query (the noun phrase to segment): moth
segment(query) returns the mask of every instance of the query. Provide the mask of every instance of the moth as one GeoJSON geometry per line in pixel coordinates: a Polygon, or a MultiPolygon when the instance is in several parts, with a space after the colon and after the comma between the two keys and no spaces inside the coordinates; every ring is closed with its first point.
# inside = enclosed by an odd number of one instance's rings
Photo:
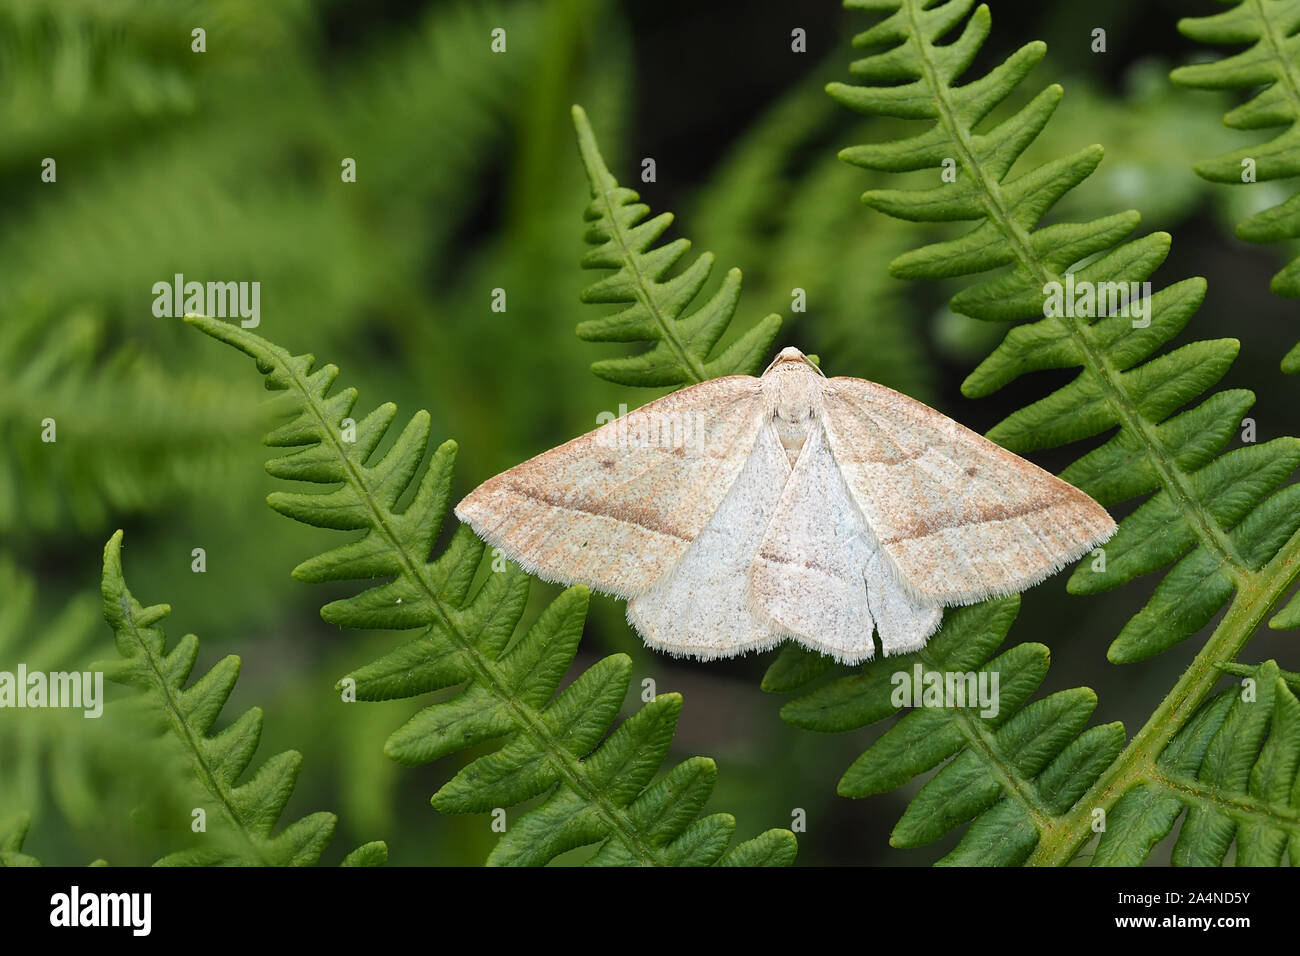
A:
{"type": "Polygon", "coordinates": [[[627,600],[627,618],[648,645],[675,655],[711,659],[769,648],[789,638],[850,665],[873,658],[876,638],[885,656],[919,650],[941,622],[943,608],[1022,591],[1109,540],[1117,525],[1088,495],[918,401],[876,383],[848,377],[827,377],[796,348],[785,348],[761,376],[727,376],[678,390],[486,481],[458,504],[455,515],[526,570],[548,581],[579,583],[627,600]]]}

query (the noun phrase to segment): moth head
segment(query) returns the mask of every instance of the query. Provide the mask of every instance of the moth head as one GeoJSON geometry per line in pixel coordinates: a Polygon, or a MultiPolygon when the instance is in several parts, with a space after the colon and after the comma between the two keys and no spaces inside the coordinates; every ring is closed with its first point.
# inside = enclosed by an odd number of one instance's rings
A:
{"type": "Polygon", "coordinates": [[[793,347],[787,347],[782,350],[764,372],[765,377],[774,371],[797,368],[801,370],[805,369],[811,369],[824,378],[824,373],[798,349],[793,347]]]}
{"type": "Polygon", "coordinates": [[[781,439],[788,451],[797,452],[806,436],[810,419],[814,417],[821,391],[825,387],[824,374],[797,348],[785,348],[762,375],[762,389],[768,414],[776,422],[781,439]]]}

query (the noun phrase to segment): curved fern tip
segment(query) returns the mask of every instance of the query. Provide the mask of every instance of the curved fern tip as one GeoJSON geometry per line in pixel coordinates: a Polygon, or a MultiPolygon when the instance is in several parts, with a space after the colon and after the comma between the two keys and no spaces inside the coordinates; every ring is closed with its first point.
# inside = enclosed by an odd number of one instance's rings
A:
{"type": "Polygon", "coordinates": [[[617,182],[604,161],[586,113],[580,105],[575,104],[570,111],[577,136],[580,156],[590,181],[591,194],[594,198],[602,192],[617,188],[617,182]]]}
{"type": "Polygon", "coordinates": [[[1282,370],[1286,373],[1290,374],[1300,372],[1300,346],[1297,346],[1285,357],[1282,363],[1282,370]]]}
{"type": "Polygon", "coordinates": [[[372,842],[364,844],[353,851],[341,862],[340,867],[364,867],[379,866],[385,864],[388,859],[388,849],[385,841],[372,841],[372,842]]]}
{"type": "Polygon", "coordinates": [[[106,576],[110,563],[120,576],[120,555],[124,534],[124,529],[117,529],[105,544],[104,551],[104,563],[106,576]]]}

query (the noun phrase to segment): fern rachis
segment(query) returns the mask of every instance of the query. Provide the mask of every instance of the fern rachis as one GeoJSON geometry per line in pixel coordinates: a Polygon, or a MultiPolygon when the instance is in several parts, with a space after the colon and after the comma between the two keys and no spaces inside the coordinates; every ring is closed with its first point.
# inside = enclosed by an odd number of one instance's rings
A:
{"type": "Polygon", "coordinates": [[[341,424],[358,398],[355,389],[331,390],[338,371],[333,365],[314,369],[312,356],[294,356],[245,330],[210,318],[191,316],[186,321],[252,356],[267,375],[267,388],[287,392],[296,416],[267,436],[269,444],[295,449],[267,464],[276,477],[335,486],[319,494],[274,492],[268,503],[288,517],[316,526],[365,532],[360,538],[300,564],[293,575],[307,581],[381,578],[384,582],[321,609],[325,620],[349,627],[424,628],[423,634],[348,676],[359,700],[410,697],[460,685],[460,694],[422,709],[391,736],[384,750],[399,762],[418,764],[491,740],[504,740],[500,748],[468,764],[433,796],[433,806],[448,813],[485,812],[545,795],[545,801],[510,825],[488,862],[538,865],[571,848],[598,843],[592,863],[783,865],[794,859],[794,839],[790,831],[772,830],[727,850],[736,821],[725,813],[696,818],[712,788],[717,769],[704,757],[678,763],[661,781],[651,783],[669,747],[682,701],[678,694],[659,695],[603,739],[626,693],[633,664],[624,654],[602,659],[553,697],[576,652],[586,611],[586,588],[564,591],[523,636],[512,637],[523,611],[530,580],[513,564],[492,573],[474,590],[485,546],[462,525],[442,556],[428,559],[448,507],[456,447],[450,440],[439,447],[416,485],[429,437],[430,417],[417,412],[387,452],[370,461],[396,415],[395,405],[382,405],[356,424],[356,443],[344,443],[341,424]],[[404,509],[396,505],[409,488],[415,493],[404,509]]]}
{"type": "MultiPolygon", "coordinates": [[[[121,566],[122,532],[118,531],[105,546],[102,585],[104,616],[113,630],[120,659],[97,665],[110,679],[139,690],[137,701],[160,731],[174,740],[216,820],[201,830],[206,836],[202,844],[164,858],[160,864],[279,865],[315,864],[334,833],[336,818],[326,811],[309,815],[272,836],[272,831],[293,792],[302,756],[292,750],[268,759],[243,783],[237,782],[251,762],[261,736],[262,713],[253,707],[216,735],[210,732],[238,678],[239,658],[227,657],[186,688],[198,651],[198,639],[190,634],[168,649],[160,621],[170,613],[168,605],[142,606],[127,588],[121,566]]],[[[360,846],[344,860],[344,865],[375,865],[385,861],[388,851],[381,841],[360,846]]]]}
{"type": "MultiPolygon", "coordinates": [[[[834,733],[890,717],[900,709],[891,692],[895,676],[919,666],[927,679],[963,671],[972,677],[1007,678],[999,692],[1000,707],[986,715],[969,710],[919,710],[904,717],[846,772],[838,790],[845,796],[863,796],[889,788],[954,758],[923,790],[894,831],[893,841],[901,845],[923,845],[957,825],[975,820],[945,863],[1022,862],[1037,844],[1039,834],[1055,830],[1062,814],[1123,747],[1123,728],[1116,723],[1083,730],[1097,700],[1091,689],[1077,688],[1032,703],[1028,700],[1047,675],[1049,652],[1043,645],[1024,644],[993,656],[1016,614],[1017,599],[1003,599],[948,613],[942,628],[924,649],[912,655],[874,660],[859,674],[814,689],[782,710],[786,721],[814,730],[834,733]]],[[[825,673],[832,658],[788,642],[763,681],[765,690],[799,689],[825,673]]],[[[609,217],[587,234],[588,243],[600,245],[600,257],[586,257],[582,264],[616,270],[615,277],[635,272],[639,259],[659,256],[648,243],[615,245],[607,240],[619,225],[609,217]]],[[[602,161],[583,114],[575,109],[580,145],[594,195],[617,188],[602,161]]],[[[875,440],[866,434],[856,444],[869,448],[875,440]]],[[[619,322],[618,314],[595,321],[619,322]]],[[[810,519],[812,527],[827,523],[810,519]]]]}
{"type": "MultiPolygon", "coordinates": [[[[881,50],[852,66],[864,86],[830,85],[829,92],[842,103],[864,112],[931,121],[929,130],[910,139],[845,149],[841,156],[850,163],[887,171],[934,169],[950,158],[958,171],[957,181],[916,191],[872,190],[863,201],[888,214],[905,219],[977,221],[965,235],[898,257],[890,271],[905,279],[962,275],[1005,267],[1005,271],[953,297],[952,308],[986,321],[1036,321],[1016,327],[962,386],[969,396],[983,395],[1036,369],[1082,367],[1079,377],[1056,393],[1014,414],[988,433],[1016,451],[1055,446],[1117,428],[1112,438],[1061,475],[1108,504],[1155,492],[1120,528],[1101,573],[1086,559],[1071,580],[1071,591],[1096,592],[1179,561],[1110,649],[1113,661],[1140,660],[1189,637],[1231,599],[1228,612],[1172,691],[1118,756],[1100,767],[1089,787],[1023,845],[1029,863],[1065,863],[1092,834],[1088,823],[1096,810],[1125,814],[1152,789],[1175,795],[1180,784],[1160,764],[1187,735],[1232,754],[1238,768],[1267,758],[1256,737],[1231,752],[1231,732],[1202,720],[1211,689],[1287,591],[1300,571],[1300,509],[1295,485],[1271,495],[1296,467],[1299,443],[1286,439],[1213,457],[1235,432],[1234,410],[1249,407],[1249,394],[1221,392],[1193,410],[1172,415],[1221,376],[1236,353],[1236,342],[1196,343],[1139,364],[1180,331],[1202,299],[1203,281],[1188,279],[1152,296],[1150,322],[1139,329],[1117,314],[1078,320],[1046,316],[1042,295],[1068,273],[1092,281],[1144,281],[1165,256],[1169,237],[1156,235],[1115,246],[1138,225],[1136,213],[1123,213],[1085,223],[1038,224],[1056,199],[1090,174],[1102,157],[1096,146],[1019,175],[1009,175],[1015,160],[1048,121],[1062,92],[1051,86],[1014,114],[981,131],[977,127],[1043,56],[1043,44],[1029,43],[981,79],[955,86],[990,30],[989,11],[964,0],[864,0],[847,5],[886,14],[856,44],[881,50]],[[965,27],[953,42],[938,41],[965,19],[965,27]]],[[[852,685],[834,684],[786,707],[794,720],[840,730],[881,716],[852,685]],[[853,720],[832,718],[856,700],[853,720]]],[[[1291,811],[1262,805],[1241,793],[1239,776],[1209,781],[1220,815],[1245,805],[1275,833],[1292,831],[1291,811]]],[[[1102,837],[1101,858],[1144,857],[1143,841],[1166,834],[1186,802],[1176,799],[1163,828],[1102,837]]],[[[770,682],[790,690],[817,673],[793,657],[774,664],[770,682]]],[[[1228,847],[1197,845],[1195,814],[1190,813],[1179,842],[1219,860],[1228,847]]],[[[1002,786],[1011,802],[1035,783],[1006,776],[1002,786]]],[[[1285,749],[1294,730],[1278,711],[1273,730],[1285,749]]],[[[1199,759],[1179,764],[1181,775],[1207,772],[1199,759]]],[[[992,820],[966,837],[994,834],[1004,821],[992,820]]],[[[1276,665],[1263,665],[1263,681],[1271,684],[1276,665]]],[[[1289,608],[1274,623],[1295,624],[1289,608]]]]}

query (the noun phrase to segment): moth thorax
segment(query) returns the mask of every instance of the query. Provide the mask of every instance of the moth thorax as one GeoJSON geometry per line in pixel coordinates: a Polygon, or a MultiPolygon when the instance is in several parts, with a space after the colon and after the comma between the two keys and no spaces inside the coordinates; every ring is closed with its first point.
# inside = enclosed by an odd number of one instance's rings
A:
{"type": "Polygon", "coordinates": [[[784,362],[774,366],[763,378],[764,397],[778,437],[792,466],[796,460],[815,422],[815,408],[819,405],[818,392],[821,382],[815,371],[805,363],[784,362]]]}
{"type": "Polygon", "coordinates": [[[774,419],[774,424],[778,437],[791,465],[796,462],[808,435],[812,422],[811,415],[800,421],[790,421],[778,414],[774,419]]]}

